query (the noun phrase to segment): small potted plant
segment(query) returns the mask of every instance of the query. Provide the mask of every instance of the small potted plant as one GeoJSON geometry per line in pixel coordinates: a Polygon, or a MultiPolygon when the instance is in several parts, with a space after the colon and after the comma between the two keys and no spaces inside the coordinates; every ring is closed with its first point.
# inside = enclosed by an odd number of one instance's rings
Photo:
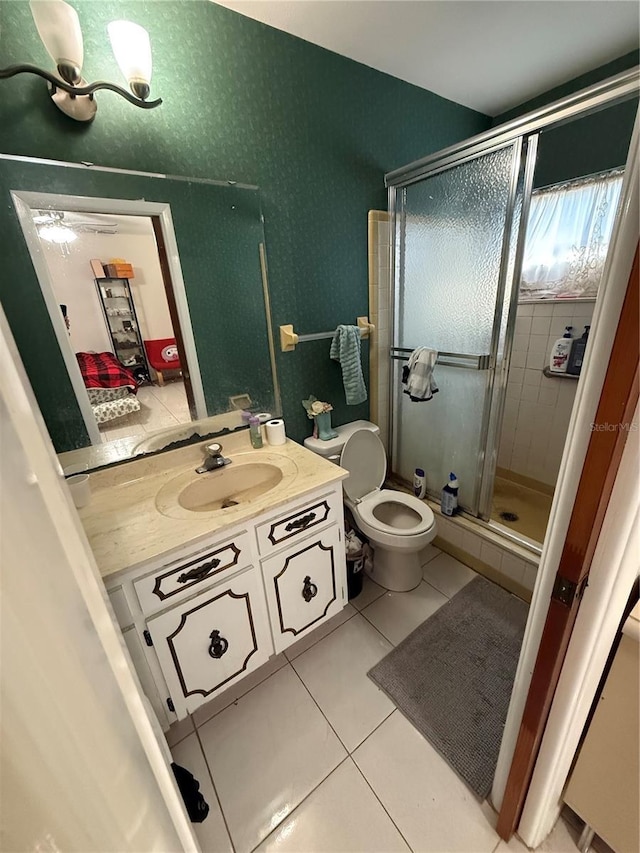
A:
{"type": "Polygon", "coordinates": [[[331,412],[333,408],[331,404],[327,402],[319,401],[315,396],[311,395],[308,399],[302,401],[302,404],[306,411],[308,418],[314,421],[313,437],[322,440],[329,440],[337,437],[338,434],[331,428],[331,412]]]}

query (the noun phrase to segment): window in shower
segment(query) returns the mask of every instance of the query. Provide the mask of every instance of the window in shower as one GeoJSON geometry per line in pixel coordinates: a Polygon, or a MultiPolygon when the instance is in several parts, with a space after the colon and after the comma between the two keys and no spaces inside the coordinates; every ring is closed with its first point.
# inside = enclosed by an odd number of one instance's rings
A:
{"type": "Polygon", "coordinates": [[[520,284],[520,300],[525,301],[538,299],[577,298],[595,298],[602,275],[622,185],[623,170],[614,170],[603,174],[581,178],[535,191],[532,196],[527,228],[527,238],[520,284]]]}

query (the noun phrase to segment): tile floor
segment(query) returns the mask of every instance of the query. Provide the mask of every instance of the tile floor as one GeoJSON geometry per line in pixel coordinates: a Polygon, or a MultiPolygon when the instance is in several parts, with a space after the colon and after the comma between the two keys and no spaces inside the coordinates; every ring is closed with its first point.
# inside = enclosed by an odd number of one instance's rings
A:
{"type": "Polygon", "coordinates": [[[183,423],[188,423],[191,419],[183,382],[180,378],[161,385],[144,385],[138,388],[137,396],[142,408],[139,411],[100,425],[100,431],[104,442],[145,434],[183,423]]]}
{"type": "MultiPolygon", "coordinates": [[[[191,770],[198,779],[211,810],[205,823],[193,826],[204,853],[264,851],[362,853],[409,851],[473,853],[523,853],[526,849],[516,837],[507,846],[494,831],[496,816],[487,803],[480,804],[448,765],[366,676],[367,670],[476,575],[470,568],[431,546],[423,551],[423,582],[411,593],[389,593],[365,577],[363,592],[336,617],[171,729],[167,736],[175,761],[191,770]]],[[[541,849],[547,853],[575,853],[577,847],[564,824],[559,824],[541,849]]]]}

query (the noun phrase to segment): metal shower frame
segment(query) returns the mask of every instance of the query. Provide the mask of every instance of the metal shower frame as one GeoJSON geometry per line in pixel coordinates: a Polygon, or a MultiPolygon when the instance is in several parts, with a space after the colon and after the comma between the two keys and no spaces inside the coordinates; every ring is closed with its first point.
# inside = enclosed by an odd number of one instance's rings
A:
{"type": "MultiPolygon", "coordinates": [[[[389,356],[397,358],[398,320],[396,316],[400,287],[398,261],[396,254],[396,212],[399,192],[410,185],[509,145],[515,145],[513,171],[507,208],[489,366],[499,370],[489,370],[488,381],[490,400],[483,415],[481,451],[479,455],[477,476],[480,481],[478,507],[479,517],[467,516],[482,526],[499,529],[502,535],[539,554],[542,547],[490,520],[499,433],[502,419],[516,319],[518,288],[515,284],[519,279],[526,236],[526,227],[533,183],[539,132],[570,122],[579,117],[623,102],[640,93],[640,65],[629,70],[449,147],[385,174],[385,185],[388,189],[388,209],[390,220],[390,250],[389,267],[393,275],[389,282],[390,327],[393,335],[389,356]],[[522,206],[514,250],[512,244],[512,228],[518,192],[522,193],[522,206]],[[511,291],[506,326],[502,332],[505,293],[509,287],[511,291]],[[502,361],[497,365],[499,343],[502,336],[504,340],[502,361]],[[509,270],[509,256],[513,252],[513,266],[509,270]]],[[[389,399],[389,421],[390,439],[395,438],[395,377],[392,372],[389,399]]],[[[392,471],[395,453],[395,440],[390,440],[392,471]]]]}

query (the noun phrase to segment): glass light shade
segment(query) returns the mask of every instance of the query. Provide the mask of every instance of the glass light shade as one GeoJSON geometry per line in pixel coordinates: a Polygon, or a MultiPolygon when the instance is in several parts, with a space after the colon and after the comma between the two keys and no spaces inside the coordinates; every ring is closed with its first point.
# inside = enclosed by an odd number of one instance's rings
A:
{"type": "MultiPolygon", "coordinates": [[[[62,72],[60,67],[75,69],[76,73],[68,76],[79,78],[83,63],[83,39],[77,12],[63,0],[31,0],[30,7],[38,33],[45,47],[58,68],[62,72]]],[[[68,80],[69,83],[77,80],[68,80]]],[[[63,74],[66,80],[67,75],[63,74]]]]}
{"type": "Polygon", "coordinates": [[[46,225],[38,229],[39,236],[46,241],[58,244],[69,243],[77,239],[77,234],[67,227],[60,225],[46,225]]]}
{"type": "Polygon", "coordinates": [[[108,24],[108,32],[115,58],[125,78],[132,89],[136,91],[134,84],[145,84],[147,88],[150,84],[152,69],[152,61],[150,41],[148,33],[144,28],[137,24],[126,21],[114,21],[108,24]]]}

